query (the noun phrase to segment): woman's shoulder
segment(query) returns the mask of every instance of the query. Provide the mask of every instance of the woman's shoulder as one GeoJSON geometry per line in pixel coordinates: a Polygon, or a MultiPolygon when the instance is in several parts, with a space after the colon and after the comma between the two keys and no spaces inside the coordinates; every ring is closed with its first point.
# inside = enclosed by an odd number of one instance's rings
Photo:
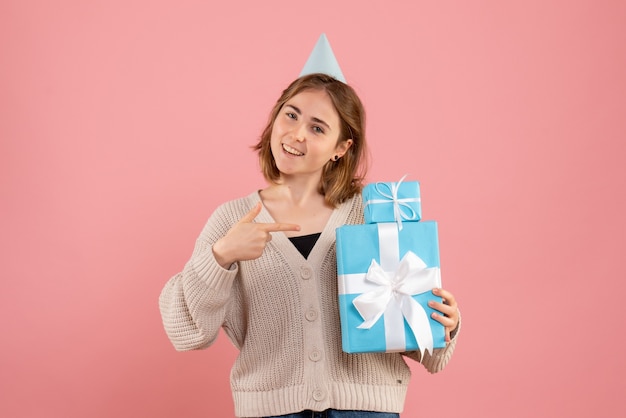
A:
{"type": "Polygon", "coordinates": [[[351,197],[347,199],[336,208],[340,211],[346,211],[346,223],[353,224],[363,224],[363,216],[364,210],[361,192],[357,192],[351,197]]]}
{"type": "Polygon", "coordinates": [[[240,219],[252,209],[260,200],[258,191],[254,191],[248,195],[223,202],[216,207],[212,215],[212,218],[218,217],[221,218],[231,218],[236,221],[240,219]]]}
{"type": "Polygon", "coordinates": [[[223,202],[214,208],[204,225],[201,235],[208,241],[215,241],[224,235],[229,229],[243,218],[256,203],[254,193],[250,195],[223,202]]]}

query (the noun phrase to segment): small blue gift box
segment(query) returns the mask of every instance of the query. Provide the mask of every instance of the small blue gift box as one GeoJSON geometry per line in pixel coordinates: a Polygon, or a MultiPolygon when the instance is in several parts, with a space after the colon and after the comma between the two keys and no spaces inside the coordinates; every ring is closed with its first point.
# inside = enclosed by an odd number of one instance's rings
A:
{"type": "Polygon", "coordinates": [[[415,181],[411,181],[403,182],[404,176],[399,182],[380,182],[367,184],[363,189],[362,194],[364,205],[364,216],[366,224],[385,222],[398,222],[411,221],[415,222],[420,220],[422,215],[421,211],[420,192],[419,182],[415,181]]]}
{"type": "Polygon", "coordinates": [[[445,347],[445,331],[444,326],[430,317],[434,310],[427,305],[429,300],[442,301],[432,293],[432,288],[441,287],[437,223],[433,221],[405,222],[401,231],[396,222],[359,225],[346,225],[336,229],[336,244],[338,271],[339,304],[343,350],[348,353],[421,351],[423,356],[424,351],[445,347]]]}

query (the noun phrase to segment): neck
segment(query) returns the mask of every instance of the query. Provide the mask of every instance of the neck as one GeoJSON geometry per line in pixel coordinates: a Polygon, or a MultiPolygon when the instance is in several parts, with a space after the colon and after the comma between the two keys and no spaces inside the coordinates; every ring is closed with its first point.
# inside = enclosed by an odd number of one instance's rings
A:
{"type": "Polygon", "coordinates": [[[276,184],[271,185],[265,190],[276,197],[289,202],[295,206],[307,206],[312,202],[324,200],[324,196],[318,192],[319,178],[291,176],[284,176],[284,174],[276,184]]]}

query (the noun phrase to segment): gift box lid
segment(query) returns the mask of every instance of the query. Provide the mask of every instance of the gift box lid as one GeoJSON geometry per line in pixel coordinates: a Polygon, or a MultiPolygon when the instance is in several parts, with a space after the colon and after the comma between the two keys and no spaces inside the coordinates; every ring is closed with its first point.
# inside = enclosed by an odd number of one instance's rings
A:
{"type": "Polygon", "coordinates": [[[418,181],[404,181],[405,176],[397,182],[381,182],[369,183],[363,188],[362,195],[364,206],[364,213],[365,223],[370,224],[384,222],[396,222],[401,226],[402,222],[416,222],[420,220],[422,216],[421,207],[420,186],[418,181]]]}

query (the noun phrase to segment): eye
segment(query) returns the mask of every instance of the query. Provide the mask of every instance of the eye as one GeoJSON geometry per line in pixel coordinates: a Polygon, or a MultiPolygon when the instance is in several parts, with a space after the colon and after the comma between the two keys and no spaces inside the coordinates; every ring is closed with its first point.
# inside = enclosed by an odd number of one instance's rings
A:
{"type": "Polygon", "coordinates": [[[319,134],[323,134],[324,132],[324,130],[320,127],[316,125],[314,126],[312,127],[314,128],[312,128],[315,133],[319,134]]]}
{"type": "Polygon", "coordinates": [[[289,118],[295,120],[297,120],[297,115],[295,113],[291,112],[287,112],[286,115],[289,118]]]}

